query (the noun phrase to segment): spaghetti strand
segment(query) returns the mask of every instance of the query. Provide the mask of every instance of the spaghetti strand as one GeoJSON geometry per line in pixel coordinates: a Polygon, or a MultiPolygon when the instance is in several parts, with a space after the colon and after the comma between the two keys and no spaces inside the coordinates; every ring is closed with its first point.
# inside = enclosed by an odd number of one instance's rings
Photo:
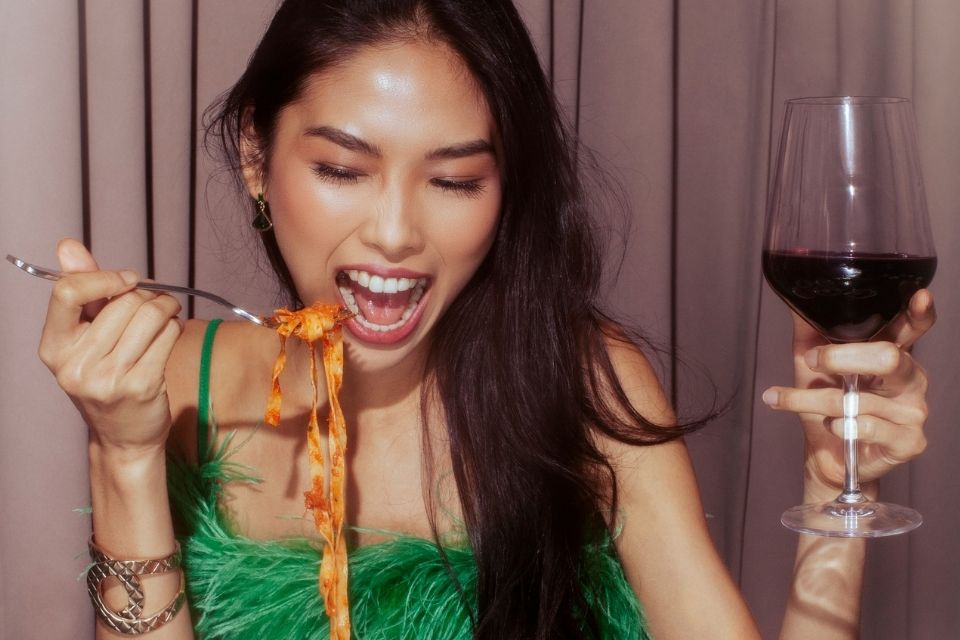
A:
{"type": "Polygon", "coordinates": [[[342,306],[317,304],[298,311],[278,309],[275,316],[279,323],[280,348],[273,370],[272,389],[264,419],[266,423],[276,427],[279,423],[282,392],[279,379],[286,363],[286,338],[292,335],[304,341],[309,351],[312,398],[307,433],[311,486],[304,494],[305,507],[312,512],[315,526],[324,543],[318,578],[319,592],[329,619],[331,640],[350,640],[350,624],[348,594],[348,562],[343,529],[345,513],[345,463],[347,447],[346,425],[339,399],[343,373],[343,342],[340,322],[344,311],[342,306]],[[325,380],[330,408],[327,420],[330,479],[329,492],[327,486],[322,442],[317,414],[319,397],[319,373],[317,363],[316,344],[321,341],[325,380]]]}

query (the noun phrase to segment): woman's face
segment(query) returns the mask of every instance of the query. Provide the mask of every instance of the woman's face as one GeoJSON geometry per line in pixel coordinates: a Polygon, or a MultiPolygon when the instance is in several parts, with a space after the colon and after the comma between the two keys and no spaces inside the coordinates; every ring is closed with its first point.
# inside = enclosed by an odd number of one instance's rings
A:
{"type": "Polygon", "coordinates": [[[271,211],[278,244],[304,303],[340,301],[357,315],[346,323],[348,349],[354,364],[367,370],[379,370],[397,363],[425,342],[428,333],[474,273],[492,244],[501,205],[501,179],[494,145],[495,128],[487,103],[460,58],[445,45],[412,42],[364,48],[341,64],[316,75],[301,98],[280,113],[262,189],[271,211]]]}

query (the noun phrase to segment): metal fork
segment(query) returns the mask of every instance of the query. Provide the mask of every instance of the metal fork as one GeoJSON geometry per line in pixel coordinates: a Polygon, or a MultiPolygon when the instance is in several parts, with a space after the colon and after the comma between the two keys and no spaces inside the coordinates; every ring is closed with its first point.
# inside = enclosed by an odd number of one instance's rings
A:
{"type": "MultiPolygon", "coordinates": [[[[260,316],[238,306],[215,294],[194,288],[150,282],[139,281],[134,287],[145,290],[180,293],[191,296],[203,298],[228,308],[239,317],[264,327],[273,328],[278,324],[275,318],[260,316]]],[[[6,259],[25,272],[34,276],[55,282],[65,275],[63,272],[34,265],[7,253],[6,259]]]]}

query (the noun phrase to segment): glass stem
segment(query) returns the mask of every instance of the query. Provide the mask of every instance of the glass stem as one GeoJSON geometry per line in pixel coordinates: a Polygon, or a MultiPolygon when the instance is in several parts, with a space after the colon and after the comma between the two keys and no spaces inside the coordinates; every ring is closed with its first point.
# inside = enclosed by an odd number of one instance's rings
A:
{"type": "Polygon", "coordinates": [[[857,420],[859,408],[858,375],[854,374],[843,375],[843,413],[843,440],[845,459],[844,489],[838,498],[839,502],[846,504],[855,504],[867,501],[860,489],[858,474],[858,429],[857,420]]]}

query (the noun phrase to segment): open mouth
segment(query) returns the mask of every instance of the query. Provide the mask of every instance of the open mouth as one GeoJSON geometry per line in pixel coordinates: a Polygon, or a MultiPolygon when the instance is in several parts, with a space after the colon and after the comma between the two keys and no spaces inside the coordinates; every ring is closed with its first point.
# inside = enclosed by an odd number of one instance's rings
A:
{"type": "Polygon", "coordinates": [[[337,285],[344,304],[355,316],[347,323],[354,333],[377,342],[391,342],[401,339],[413,329],[420,316],[420,303],[429,285],[429,277],[405,277],[385,276],[358,269],[348,269],[337,273],[337,285]]]}

